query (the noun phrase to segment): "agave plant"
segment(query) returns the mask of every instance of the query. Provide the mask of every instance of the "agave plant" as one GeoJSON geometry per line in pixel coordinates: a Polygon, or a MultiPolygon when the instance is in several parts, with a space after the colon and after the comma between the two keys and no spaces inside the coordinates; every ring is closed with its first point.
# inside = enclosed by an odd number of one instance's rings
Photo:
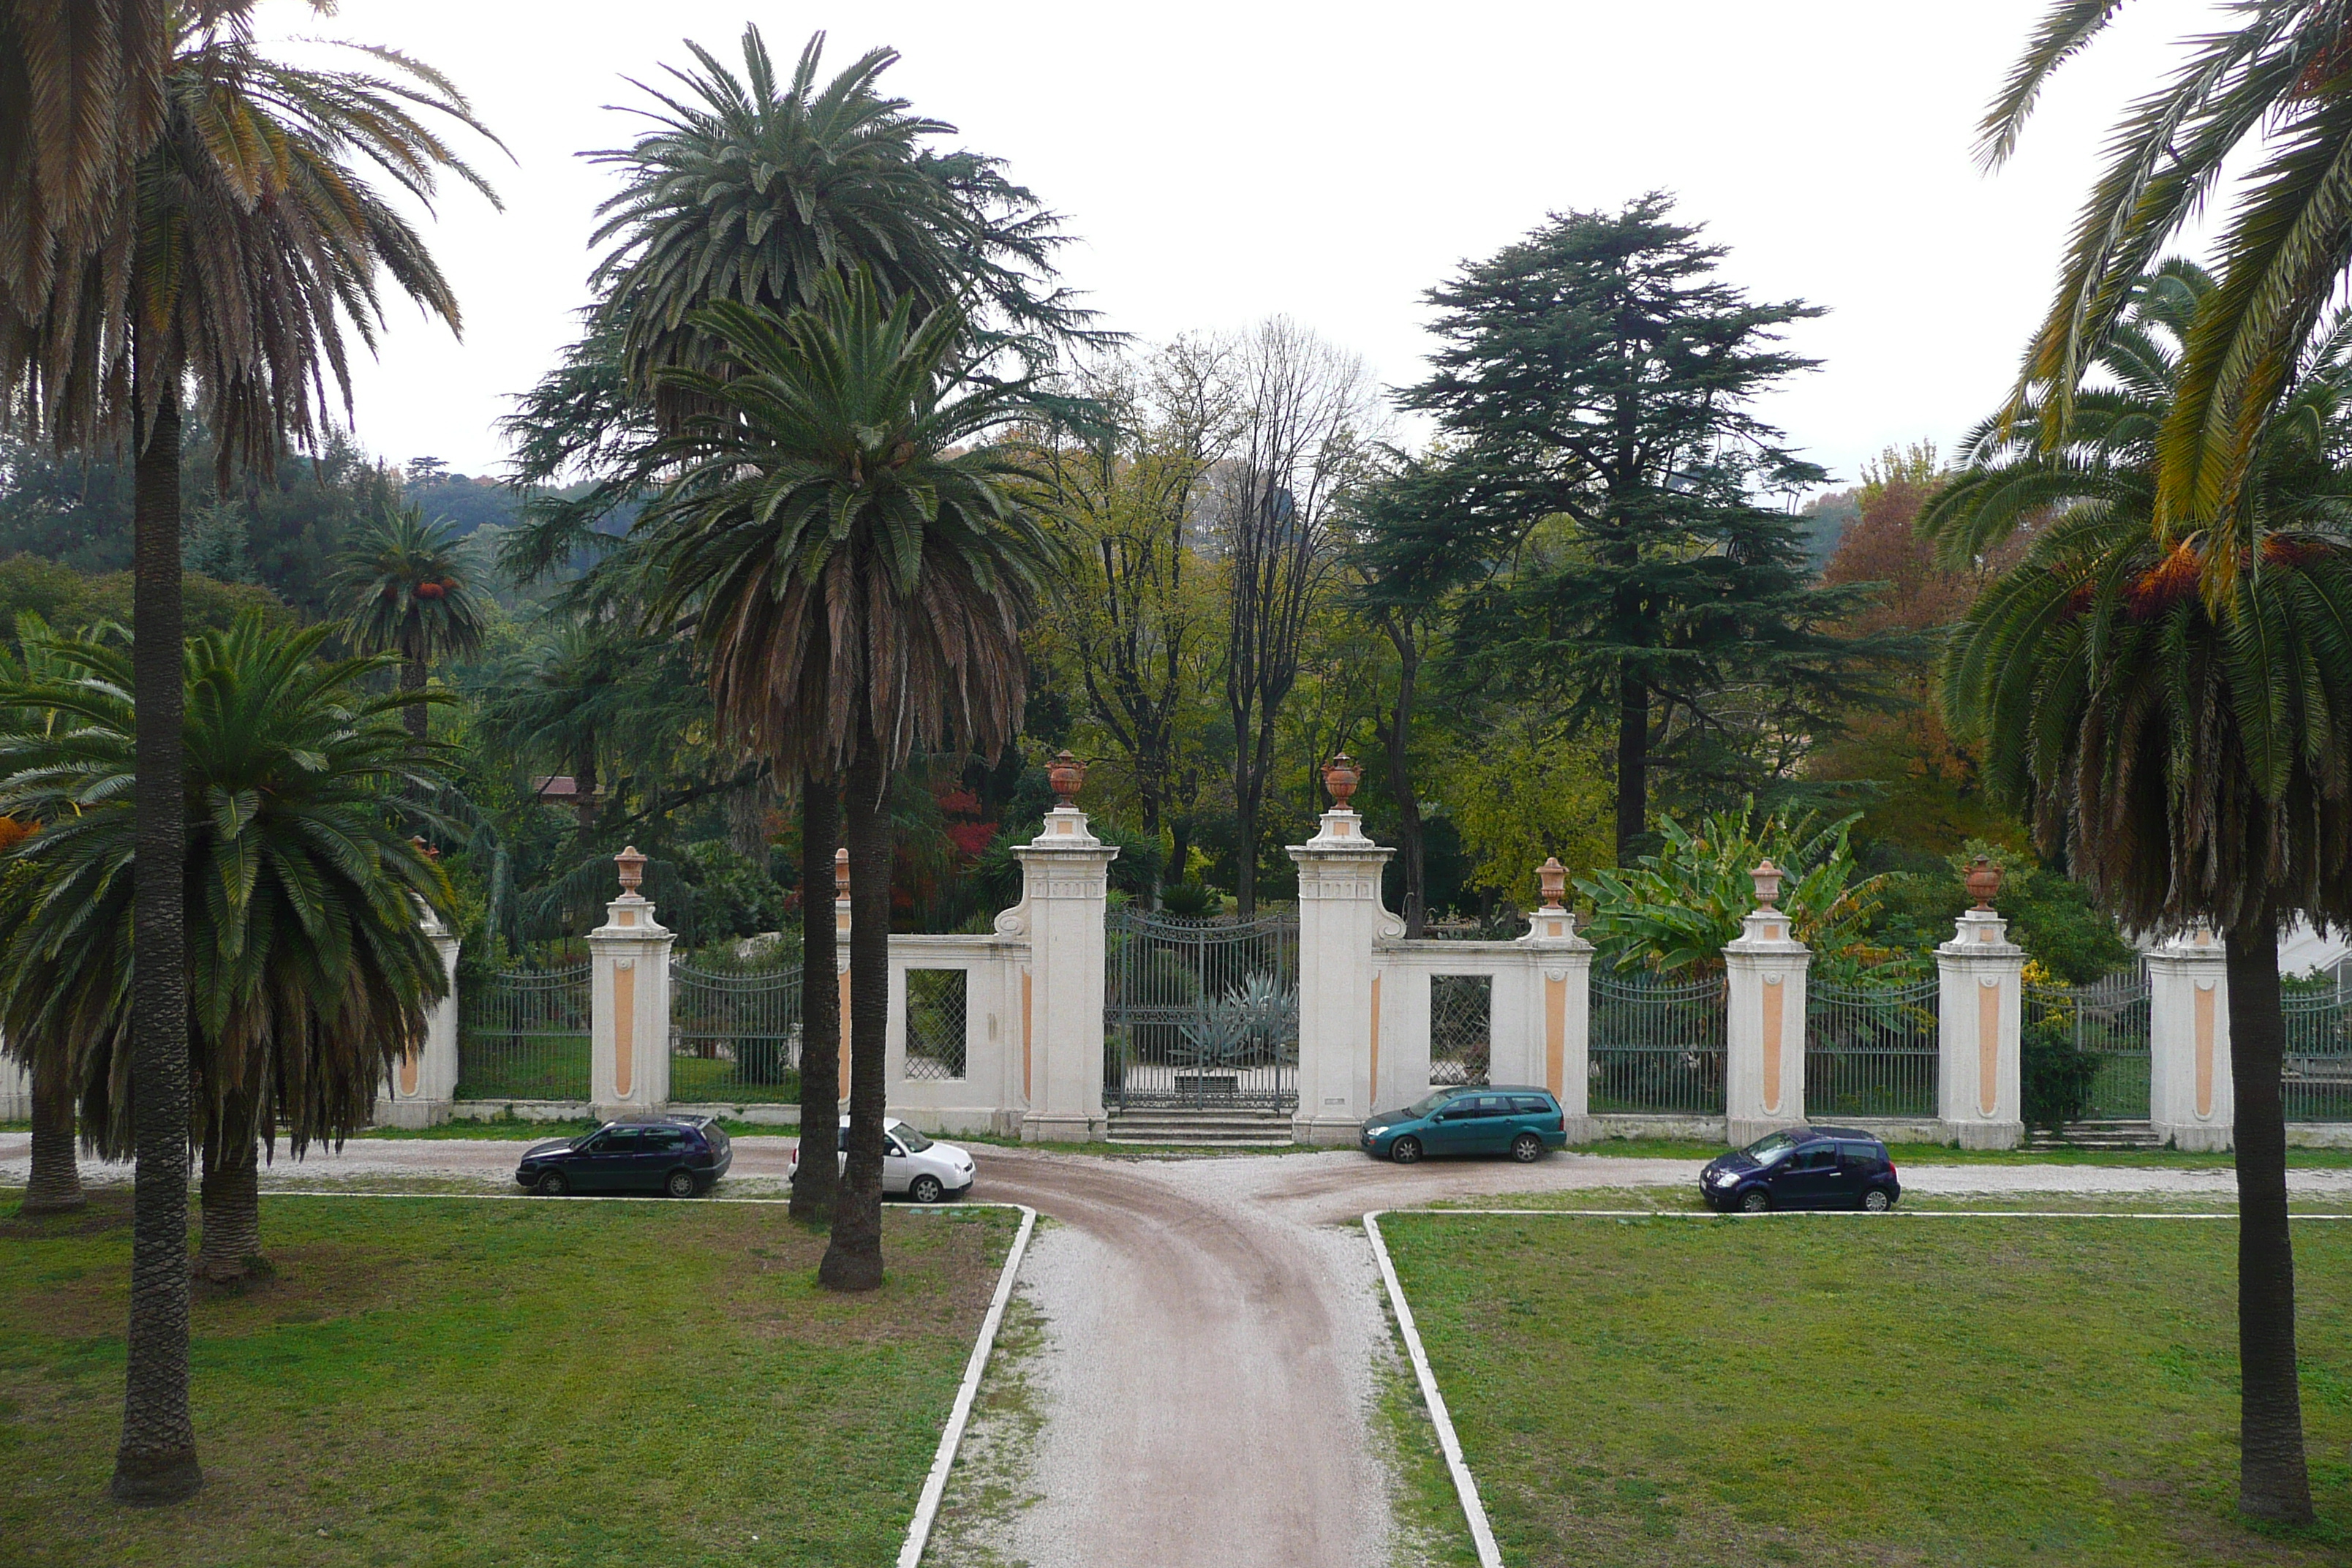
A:
{"type": "Polygon", "coordinates": [[[1864,933],[1878,904],[1883,877],[1860,878],[1848,837],[1859,813],[1825,824],[1814,813],[1794,817],[1783,811],[1759,818],[1751,799],[1738,812],[1707,816],[1696,832],[1670,819],[1662,826],[1663,848],[1629,868],[1605,869],[1575,884],[1595,910],[1588,933],[1607,963],[1640,964],[1660,972],[1721,967],[1723,947],[1742,934],[1742,920],[1757,905],[1751,870],[1768,857],[1788,875],[1779,906],[1790,915],[1795,938],[1814,949],[1818,969],[1832,973],[1893,957],[1866,941],[1864,933]]]}
{"type": "Polygon", "coordinates": [[[1183,1026],[1185,1039],[1203,1067],[1234,1067],[1261,1064],[1273,1059],[1285,1044],[1296,1040],[1298,1024],[1298,997],[1295,989],[1283,989],[1274,974],[1261,971],[1251,973],[1218,1000],[1204,1005],[1197,1021],[1183,1026]]]}

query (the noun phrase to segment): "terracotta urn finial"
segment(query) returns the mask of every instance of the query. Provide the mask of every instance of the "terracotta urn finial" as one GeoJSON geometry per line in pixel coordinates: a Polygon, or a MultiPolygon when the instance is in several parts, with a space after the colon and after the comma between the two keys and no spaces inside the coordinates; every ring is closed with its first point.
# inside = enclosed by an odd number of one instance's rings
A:
{"type": "Polygon", "coordinates": [[[619,882],[624,896],[635,896],[642,883],[644,868],[648,858],[630,846],[614,857],[618,868],[619,882]]]}
{"type": "Polygon", "coordinates": [[[1555,856],[1549,856],[1538,869],[1544,910],[1556,910],[1562,908],[1567,882],[1567,869],[1555,856]]]}
{"type": "Polygon", "coordinates": [[[1967,892],[1974,901],[1973,909],[1991,913],[1993,898],[1997,895],[2002,879],[2000,868],[1985,855],[1979,855],[1975,858],[1965,880],[1967,892]]]}
{"type": "Polygon", "coordinates": [[[1776,908],[1785,873],[1767,857],[1751,872],[1759,910],[1770,910],[1776,908]]]}
{"type": "Polygon", "coordinates": [[[1327,790],[1333,799],[1335,809],[1351,810],[1350,800],[1361,778],[1361,768],[1342,750],[1334,755],[1322,770],[1322,776],[1327,790]]]}
{"type": "Polygon", "coordinates": [[[836,900],[849,898],[850,881],[848,850],[844,847],[836,849],[835,859],[835,882],[836,900]]]}
{"type": "Polygon", "coordinates": [[[1061,808],[1074,808],[1076,795],[1083,786],[1087,772],[1085,764],[1066,748],[1058,753],[1049,765],[1047,771],[1049,784],[1056,795],[1061,808]]]}

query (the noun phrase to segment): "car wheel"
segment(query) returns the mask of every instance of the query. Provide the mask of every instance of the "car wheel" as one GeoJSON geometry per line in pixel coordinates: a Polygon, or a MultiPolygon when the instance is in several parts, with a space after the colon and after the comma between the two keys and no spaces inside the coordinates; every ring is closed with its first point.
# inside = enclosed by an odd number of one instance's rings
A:
{"type": "Polygon", "coordinates": [[[1412,1164],[1419,1162],[1423,1154],[1423,1148],[1418,1139],[1406,1135],[1396,1140],[1391,1148],[1391,1157],[1393,1162],[1402,1164],[1412,1164]]]}
{"type": "Polygon", "coordinates": [[[555,1197],[566,1195],[570,1189],[567,1178],[562,1172],[550,1170],[539,1176],[534,1188],[541,1195],[555,1197]]]}
{"type": "Polygon", "coordinates": [[[685,1199],[697,1195],[699,1184],[691,1172],[678,1169],[669,1173],[665,1182],[664,1190],[671,1198],[685,1199]]]}
{"type": "Polygon", "coordinates": [[[1772,1207],[1769,1196],[1762,1188],[1753,1188],[1740,1196],[1739,1204],[1740,1211],[1752,1214],[1767,1212],[1772,1207]]]}
{"type": "Polygon", "coordinates": [[[915,1178],[908,1187],[908,1195],[913,1202],[922,1205],[939,1204],[943,1195],[943,1185],[937,1177],[926,1174],[915,1178]]]}
{"type": "Polygon", "coordinates": [[[1510,1149],[1511,1157],[1517,1163],[1531,1163],[1540,1160],[1544,1152],[1544,1148],[1541,1139],[1534,1133],[1521,1133],[1514,1141],[1510,1149]]]}
{"type": "Polygon", "coordinates": [[[1893,1205],[1893,1197],[1884,1188],[1874,1188],[1864,1194],[1862,1206],[1868,1212],[1880,1213],[1888,1211],[1893,1205]]]}

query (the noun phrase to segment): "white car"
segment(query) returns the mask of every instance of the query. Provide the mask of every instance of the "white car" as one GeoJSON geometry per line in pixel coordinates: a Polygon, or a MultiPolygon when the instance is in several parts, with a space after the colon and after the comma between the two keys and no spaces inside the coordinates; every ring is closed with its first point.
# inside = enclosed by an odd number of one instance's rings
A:
{"type": "MultiPolygon", "coordinates": [[[[904,1194],[916,1203],[931,1204],[967,1194],[975,1180],[975,1164],[969,1152],[959,1146],[933,1141],[898,1118],[887,1119],[882,1184],[885,1194],[904,1194]]],[[[845,1168],[849,1117],[842,1116],[836,1143],[836,1171],[845,1168]]],[[[797,1156],[787,1170],[787,1183],[797,1178],[797,1156]]]]}

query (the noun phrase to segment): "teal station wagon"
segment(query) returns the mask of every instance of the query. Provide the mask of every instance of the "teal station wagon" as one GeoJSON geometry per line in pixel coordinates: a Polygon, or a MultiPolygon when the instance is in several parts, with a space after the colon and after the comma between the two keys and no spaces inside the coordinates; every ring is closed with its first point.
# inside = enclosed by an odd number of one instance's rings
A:
{"type": "Polygon", "coordinates": [[[1367,1153],[1400,1163],[1413,1163],[1426,1155],[1507,1154],[1522,1163],[1535,1163],[1548,1150],[1564,1148],[1566,1138],[1563,1109],[1549,1091],[1540,1088],[1507,1085],[1443,1088],[1400,1111],[1375,1114],[1363,1124],[1360,1142],[1367,1153]]]}

